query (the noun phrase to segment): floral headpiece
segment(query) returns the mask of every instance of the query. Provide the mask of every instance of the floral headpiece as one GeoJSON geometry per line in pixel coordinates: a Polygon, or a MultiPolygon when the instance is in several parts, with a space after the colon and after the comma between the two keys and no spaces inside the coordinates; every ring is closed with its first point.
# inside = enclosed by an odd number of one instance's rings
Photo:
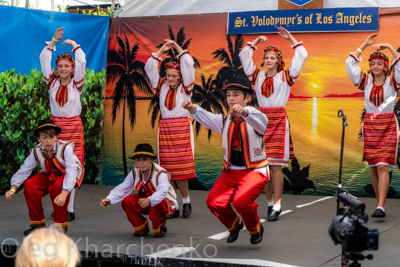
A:
{"type": "Polygon", "coordinates": [[[170,61],[167,63],[165,65],[166,70],[174,70],[179,72],[179,73],[181,72],[180,67],[180,63],[176,61],[170,60],[172,61],[170,61]]]}
{"type": "MultiPolygon", "coordinates": [[[[278,72],[279,72],[284,69],[285,64],[283,60],[283,55],[281,51],[276,47],[272,46],[268,46],[264,51],[264,55],[263,60],[266,60],[265,59],[267,53],[274,53],[278,60],[278,72]]],[[[262,68],[263,67],[265,63],[263,61],[261,64],[262,68]]]]}
{"type": "Polygon", "coordinates": [[[380,52],[375,52],[370,55],[369,62],[370,70],[367,72],[370,73],[372,72],[371,68],[371,64],[372,60],[376,59],[380,59],[380,60],[384,61],[385,67],[384,66],[384,71],[386,75],[390,75],[389,59],[388,58],[386,55],[380,52]]]}
{"type": "Polygon", "coordinates": [[[64,54],[60,54],[58,57],[57,55],[56,62],[57,65],[59,61],[62,60],[67,60],[71,62],[71,63],[73,67],[75,62],[73,58],[70,54],[66,53],[62,53],[64,54]]]}

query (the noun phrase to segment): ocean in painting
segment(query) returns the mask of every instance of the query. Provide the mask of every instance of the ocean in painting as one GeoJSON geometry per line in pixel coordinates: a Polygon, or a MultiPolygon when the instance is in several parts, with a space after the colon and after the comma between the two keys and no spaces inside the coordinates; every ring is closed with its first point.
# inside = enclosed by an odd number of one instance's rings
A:
{"type": "MultiPolygon", "coordinates": [[[[342,110],[346,115],[348,126],[345,127],[345,136],[342,175],[343,188],[358,196],[369,196],[362,187],[371,182],[371,173],[366,162],[362,162],[362,143],[358,139],[361,126],[360,118],[364,105],[363,98],[294,98],[289,101],[286,107],[290,122],[295,154],[302,169],[310,164],[309,178],[314,183],[316,190],[307,189],[301,194],[320,195],[335,195],[337,190],[342,134],[342,118],[338,118],[338,110],[342,110]]],[[[112,99],[106,99],[105,103],[104,134],[102,184],[107,185],[116,185],[123,181],[124,177],[122,161],[122,108],[118,112],[116,121],[112,123],[111,111],[112,99]]],[[[195,140],[195,161],[198,180],[206,187],[210,189],[218,176],[223,165],[222,154],[222,136],[214,131],[210,142],[208,141],[206,128],[202,127],[200,134],[195,140]]],[[[150,100],[138,100],[136,102],[136,122],[133,131],[130,127],[127,109],[125,121],[126,151],[127,157],[132,154],[136,144],[146,142],[151,144],[155,150],[157,146],[157,126],[152,130],[151,125],[151,119],[148,113],[150,100]]],[[[400,185],[398,177],[400,173],[398,169],[394,169],[392,185],[397,191],[400,185]]],[[[128,159],[128,168],[133,168],[133,161],[128,159]]]]}

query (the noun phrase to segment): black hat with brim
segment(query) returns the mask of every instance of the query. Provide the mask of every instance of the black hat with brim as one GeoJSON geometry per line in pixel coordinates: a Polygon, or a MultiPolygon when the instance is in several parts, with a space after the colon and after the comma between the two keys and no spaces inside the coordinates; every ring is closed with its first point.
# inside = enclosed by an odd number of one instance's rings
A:
{"type": "Polygon", "coordinates": [[[129,158],[131,159],[135,159],[141,157],[149,157],[153,159],[156,159],[157,157],[154,153],[151,145],[147,143],[143,143],[137,145],[134,152],[129,158]]]}
{"type": "Polygon", "coordinates": [[[54,128],[56,131],[56,135],[60,134],[62,130],[60,129],[62,128],[57,127],[53,120],[50,118],[46,118],[46,119],[39,121],[38,127],[34,130],[34,135],[37,136],[38,136],[39,131],[50,128],[54,128]]]}
{"type": "Polygon", "coordinates": [[[230,79],[222,90],[224,91],[231,90],[240,90],[245,91],[251,94],[253,91],[250,81],[246,78],[238,76],[230,79]]]}

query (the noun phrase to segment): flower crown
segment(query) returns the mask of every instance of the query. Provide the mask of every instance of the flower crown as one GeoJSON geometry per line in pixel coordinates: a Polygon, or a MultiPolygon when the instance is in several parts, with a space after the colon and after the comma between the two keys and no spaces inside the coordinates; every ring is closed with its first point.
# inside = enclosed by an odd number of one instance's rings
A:
{"type": "MultiPolygon", "coordinates": [[[[380,60],[384,61],[385,66],[384,70],[385,74],[389,75],[390,74],[389,61],[388,57],[384,54],[380,52],[375,52],[371,54],[369,60],[369,66],[371,67],[371,64],[372,60],[376,59],[380,59],[380,60]]],[[[367,72],[370,73],[373,71],[371,69],[367,72]]]]}
{"type": "MultiPolygon", "coordinates": [[[[278,60],[278,71],[282,71],[285,65],[285,64],[283,60],[283,55],[281,51],[276,47],[272,46],[269,46],[264,49],[264,55],[263,59],[264,61],[267,53],[274,53],[278,60]]],[[[261,65],[263,67],[265,63],[263,61],[261,65]]]]}
{"type": "Polygon", "coordinates": [[[70,61],[73,66],[75,62],[72,56],[71,55],[67,53],[62,53],[64,54],[60,54],[58,57],[57,55],[56,62],[57,65],[59,61],[62,60],[66,60],[70,61]]]}
{"type": "Polygon", "coordinates": [[[172,60],[173,61],[170,61],[167,63],[165,65],[166,70],[174,70],[180,72],[178,73],[182,72],[180,70],[180,63],[172,60]]]}

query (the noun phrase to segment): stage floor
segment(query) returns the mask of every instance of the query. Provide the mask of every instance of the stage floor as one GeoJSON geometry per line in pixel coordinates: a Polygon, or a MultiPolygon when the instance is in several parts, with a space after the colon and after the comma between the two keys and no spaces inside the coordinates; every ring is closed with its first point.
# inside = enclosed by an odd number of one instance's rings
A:
{"type": "MultiPolygon", "coordinates": [[[[334,245],[328,233],[328,228],[336,214],[336,197],[283,195],[283,211],[277,222],[266,222],[267,205],[264,194],[257,199],[259,206],[258,210],[264,226],[264,238],[261,244],[250,245],[250,236],[246,230],[242,230],[237,241],[231,244],[226,243],[227,231],[209,211],[205,203],[208,191],[191,191],[192,213],[190,218],[175,218],[167,222],[168,233],[162,238],[154,238],[152,230],[147,236],[140,238],[133,236],[133,229],[119,203],[102,209],[99,206],[100,200],[105,197],[113,187],[109,186],[83,185],[81,190],[77,190],[75,201],[76,220],[70,222],[68,234],[78,245],[84,258],[156,266],[309,266],[340,266],[341,245],[334,245]]],[[[390,198],[387,202],[387,215],[385,219],[370,218],[364,226],[379,229],[379,251],[365,251],[373,255],[374,259],[361,261],[361,266],[399,266],[400,258],[399,248],[400,240],[400,200],[390,198]]],[[[23,238],[23,231],[29,227],[28,212],[23,193],[19,192],[11,201],[7,201],[3,195],[0,199],[1,214],[0,227],[0,238],[3,249],[9,245],[19,245],[23,238]]],[[[361,198],[366,205],[366,214],[371,214],[376,206],[376,201],[372,198],[361,198]]],[[[43,201],[48,223],[52,222],[50,198],[46,196],[43,201]]]]}

